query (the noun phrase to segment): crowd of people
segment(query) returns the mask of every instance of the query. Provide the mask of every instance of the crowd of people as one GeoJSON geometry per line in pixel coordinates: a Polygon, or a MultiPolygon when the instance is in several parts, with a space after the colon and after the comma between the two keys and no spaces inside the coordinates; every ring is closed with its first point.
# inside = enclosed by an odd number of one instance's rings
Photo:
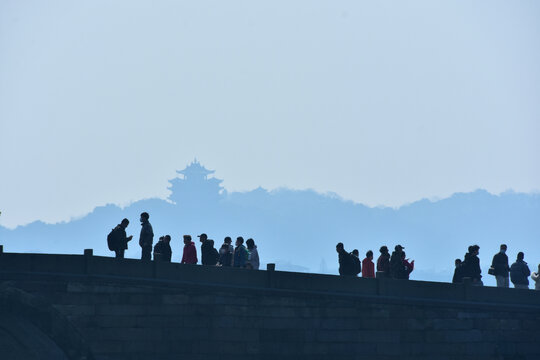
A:
{"type": "MultiPolygon", "coordinates": [[[[402,245],[396,245],[391,255],[386,245],[380,248],[375,272],[374,255],[372,250],[367,251],[364,259],[360,261],[359,252],[356,248],[350,253],[344,249],[344,245],[340,242],[336,246],[339,264],[339,274],[343,276],[359,276],[366,278],[383,277],[397,279],[409,279],[411,273],[414,269],[414,260],[409,261],[402,245]]],[[[237,237],[233,247],[231,237],[225,237],[222,246],[217,251],[214,241],[204,233],[197,236],[200,242],[201,260],[201,265],[235,267],[253,269],[259,269],[260,264],[257,246],[252,238],[245,241],[241,236],[237,237]]],[[[502,244],[498,253],[494,255],[491,266],[488,273],[496,278],[497,287],[509,287],[510,280],[516,288],[529,289],[529,275],[535,283],[535,289],[540,291],[540,263],[537,271],[532,273],[524,259],[524,253],[519,251],[516,261],[510,266],[506,253],[507,245],[502,244]]],[[[171,262],[172,258],[171,239],[170,235],[161,236],[156,244],[153,244],[154,233],[147,211],[140,214],[141,229],[139,240],[142,260],[151,261],[153,256],[154,261],[171,262]]],[[[452,283],[459,283],[464,282],[466,278],[470,279],[471,284],[477,286],[483,286],[479,255],[479,245],[471,245],[463,260],[455,259],[455,268],[452,283]]],[[[123,258],[129,242],[133,239],[133,235],[127,236],[126,229],[129,224],[129,220],[125,218],[107,236],[108,248],[115,253],[116,258],[123,258]]],[[[190,235],[183,235],[184,244],[181,264],[197,264],[199,260],[197,254],[197,249],[190,235]]]]}
{"type": "MultiPolygon", "coordinates": [[[[244,246],[244,239],[240,236],[236,238],[235,246],[233,246],[231,237],[225,237],[223,244],[218,251],[215,247],[214,240],[208,238],[206,233],[198,235],[201,245],[201,264],[211,266],[223,266],[245,268],[258,270],[260,265],[257,246],[252,238],[247,239],[244,246]]],[[[170,235],[161,236],[156,244],[153,244],[154,234],[152,226],[149,221],[149,215],[146,211],[140,214],[141,229],[139,240],[139,245],[141,248],[141,260],[147,261],[151,261],[153,256],[154,261],[167,262],[171,262],[172,258],[172,250],[170,245],[171,239],[170,235]]],[[[125,218],[107,235],[107,241],[109,250],[114,251],[116,258],[124,258],[125,251],[128,247],[128,243],[133,239],[133,235],[127,236],[126,229],[129,224],[129,220],[125,218]]],[[[199,261],[197,254],[197,249],[192,239],[191,235],[183,235],[183,239],[184,245],[181,263],[186,264],[197,264],[199,261]]]]}
{"type": "MultiPolygon", "coordinates": [[[[510,280],[516,289],[529,289],[529,275],[535,283],[535,289],[540,291],[540,263],[537,271],[531,273],[527,263],[524,260],[524,252],[518,252],[516,260],[510,267],[508,257],[506,254],[507,248],[507,244],[501,244],[499,252],[494,255],[488,274],[496,277],[497,287],[509,288],[510,280]]],[[[455,259],[455,268],[452,283],[462,283],[464,278],[469,278],[472,285],[483,286],[480,264],[480,260],[478,256],[480,247],[477,245],[471,245],[468,249],[463,261],[460,259],[455,259]]]]}
{"type": "Polygon", "coordinates": [[[366,278],[384,277],[398,279],[409,279],[410,274],[414,269],[414,260],[410,261],[406,257],[406,253],[403,251],[404,247],[400,245],[395,245],[395,251],[390,255],[387,245],[380,248],[380,255],[377,260],[376,273],[373,261],[374,254],[372,250],[367,251],[365,258],[360,263],[359,252],[356,248],[350,253],[345,250],[343,243],[339,242],[336,246],[336,250],[338,254],[339,270],[339,274],[343,276],[358,276],[361,272],[361,277],[366,278]]]}

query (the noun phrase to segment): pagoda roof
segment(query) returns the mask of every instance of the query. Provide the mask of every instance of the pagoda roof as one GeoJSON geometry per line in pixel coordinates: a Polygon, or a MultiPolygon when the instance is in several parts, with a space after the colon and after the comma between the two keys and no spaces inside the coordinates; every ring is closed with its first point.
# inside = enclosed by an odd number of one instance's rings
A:
{"type": "Polygon", "coordinates": [[[181,170],[177,170],[177,173],[184,175],[202,175],[206,176],[215,172],[214,170],[209,170],[207,169],[203,166],[195,159],[192,163],[188,165],[185,169],[181,170]]]}

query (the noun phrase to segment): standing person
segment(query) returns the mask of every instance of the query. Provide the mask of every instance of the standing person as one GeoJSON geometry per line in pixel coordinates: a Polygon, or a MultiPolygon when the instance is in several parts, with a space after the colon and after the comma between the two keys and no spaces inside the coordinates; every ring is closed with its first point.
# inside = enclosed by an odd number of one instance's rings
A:
{"type": "Polygon", "coordinates": [[[189,235],[184,235],[183,237],[184,247],[183,252],[183,256],[181,262],[183,264],[197,264],[198,259],[197,258],[197,254],[195,244],[192,240],[191,236],[189,235]]]}
{"type": "Polygon", "coordinates": [[[247,267],[251,269],[258,270],[260,266],[259,259],[258,251],[253,239],[249,238],[246,242],[248,253],[247,267]]]}
{"type": "Polygon", "coordinates": [[[207,245],[208,251],[207,249],[208,253],[206,257],[206,265],[216,266],[219,260],[219,254],[217,250],[215,249],[214,245],[214,241],[213,239],[209,239],[205,241],[209,244],[207,245]]]}
{"type": "Polygon", "coordinates": [[[172,254],[172,250],[170,246],[170,243],[171,239],[170,235],[166,235],[161,237],[154,247],[154,261],[171,262],[172,254]]]}
{"type": "Polygon", "coordinates": [[[347,276],[354,275],[352,267],[352,260],[350,254],[346,251],[345,251],[343,243],[339,242],[336,246],[336,252],[338,253],[339,269],[339,274],[343,276],[347,276]]]}
{"type": "Polygon", "coordinates": [[[462,263],[461,259],[456,259],[455,262],[455,267],[452,283],[460,283],[462,282],[463,274],[462,275],[463,271],[462,263]]]}
{"type": "Polygon", "coordinates": [[[219,251],[219,265],[227,267],[230,267],[232,264],[232,255],[234,251],[234,247],[232,246],[232,242],[231,238],[227,236],[227,237],[224,238],[224,242],[219,251]]]}
{"type": "Polygon", "coordinates": [[[201,245],[201,261],[202,265],[212,265],[213,260],[213,256],[212,247],[209,241],[208,240],[207,234],[203,233],[199,235],[198,235],[201,245]]]}
{"type": "Polygon", "coordinates": [[[149,215],[146,211],[140,214],[141,229],[139,241],[139,244],[141,248],[141,260],[150,261],[151,259],[152,253],[153,237],[154,235],[152,227],[149,221],[149,215]]]}
{"type": "Polygon", "coordinates": [[[509,268],[508,257],[505,253],[508,247],[503,243],[500,247],[500,252],[494,255],[491,266],[494,270],[494,276],[496,277],[497,287],[502,287],[509,288],[509,268]]]}
{"type": "Polygon", "coordinates": [[[124,257],[125,251],[128,247],[128,242],[132,240],[133,234],[128,237],[125,230],[129,224],[129,220],[125,217],[109,234],[107,238],[108,244],[110,250],[115,252],[115,257],[123,259],[124,257]]]}
{"type": "Polygon", "coordinates": [[[377,261],[377,270],[378,276],[385,277],[390,277],[390,255],[387,246],[382,246],[379,251],[381,255],[379,257],[377,261]]]}
{"type": "Polygon", "coordinates": [[[390,260],[390,274],[393,279],[406,279],[406,269],[403,263],[403,258],[402,256],[404,247],[400,245],[396,245],[395,250],[392,254],[390,260]]]}
{"type": "Polygon", "coordinates": [[[244,241],[243,237],[237,237],[236,242],[236,247],[233,254],[233,267],[237,267],[244,268],[247,260],[248,254],[247,250],[244,245],[243,246],[244,241]]]}
{"type": "Polygon", "coordinates": [[[467,277],[471,278],[472,285],[479,286],[483,286],[480,264],[480,261],[478,257],[480,247],[477,245],[473,245],[468,247],[468,254],[466,252],[463,267],[463,277],[467,277]]]}
{"type": "Polygon", "coordinates": [[[531,275],[531,278],[534,282],[535,280],[535,290],[540,290],[540,265],[539,263],[537,272],[533,272],[531,275]]]}
{"type": "Polygon", "coordinates": [[[410,263],[408,258],[407,260],[406,257],[406,253],[404,252],[402,252],[402,259],[405,270],[405,273],[404,278],[408,280],[409,280],[410,274],[414,269],[414,261],[413,259],[410,263]]]}
{"type": "Polygon", "coordinates": [[[359,251],[356,249],[355,249],[351,252],[352,268],[352,275],[356,276],[361,273],[362,269],[361,263],[359,259],[359,251]]]}
{"type": "Polygon", "coordinates": [[[527,264],[524,260],[524,253],[519,251],[516,262],[512,264],[510,270],[510,274],[511,280],[515,288],[520,289],[528,289],[529,282],[528,277],[530,274],[530,270],[527,264]]]}
{"type": "Polygon", "coordinates": [[[375,278],[375,266],[372,260],[373,260],[373,251],[369,250],[366,254],[366,257],[363,259],[362,264],[362,277],[367,278],[375,278]]]}
{"type": "Polygon", "coordinates": [[[153,257],[154,261],[156,261],[160,262],[163,260],[162,257],[162,252],[161,254],[164,238],[164,236],[161,236],[158,241],[154,246],[153,253],[153,257]]]}

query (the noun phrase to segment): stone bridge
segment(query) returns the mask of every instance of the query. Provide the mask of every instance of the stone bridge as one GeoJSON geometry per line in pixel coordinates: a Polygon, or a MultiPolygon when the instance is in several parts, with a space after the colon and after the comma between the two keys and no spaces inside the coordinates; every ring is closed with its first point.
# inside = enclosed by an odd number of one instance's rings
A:
{"type": "Polygon", "coordinates": [[[472,287],[466,284],[458,284],[382,279],[343,278],[338,276],[274,271],[261,271],[153,262],[92,256],[91,250],[82,255],[63,255],[4,253],[0,248],[0,359],[253,359],[370,359],[475,359],[540,359],[540,291],[472,287]]]}

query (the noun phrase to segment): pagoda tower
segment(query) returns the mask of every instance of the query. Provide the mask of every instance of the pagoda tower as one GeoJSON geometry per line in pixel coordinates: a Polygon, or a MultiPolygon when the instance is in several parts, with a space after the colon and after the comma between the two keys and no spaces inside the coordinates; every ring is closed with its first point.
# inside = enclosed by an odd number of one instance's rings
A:
{"type": "Polygon", "coordinates": [[[223,188],[220,184],[223,180],[208,176],[214,173],[214,170],[208,170],[195,159],[185,169],[177,171],[180,176],[168,181],[171,185],[167,188],[172,191],[169,199],[179,205],[194,205],[202,203],[216,202],[220,199],[223,188]]]}

